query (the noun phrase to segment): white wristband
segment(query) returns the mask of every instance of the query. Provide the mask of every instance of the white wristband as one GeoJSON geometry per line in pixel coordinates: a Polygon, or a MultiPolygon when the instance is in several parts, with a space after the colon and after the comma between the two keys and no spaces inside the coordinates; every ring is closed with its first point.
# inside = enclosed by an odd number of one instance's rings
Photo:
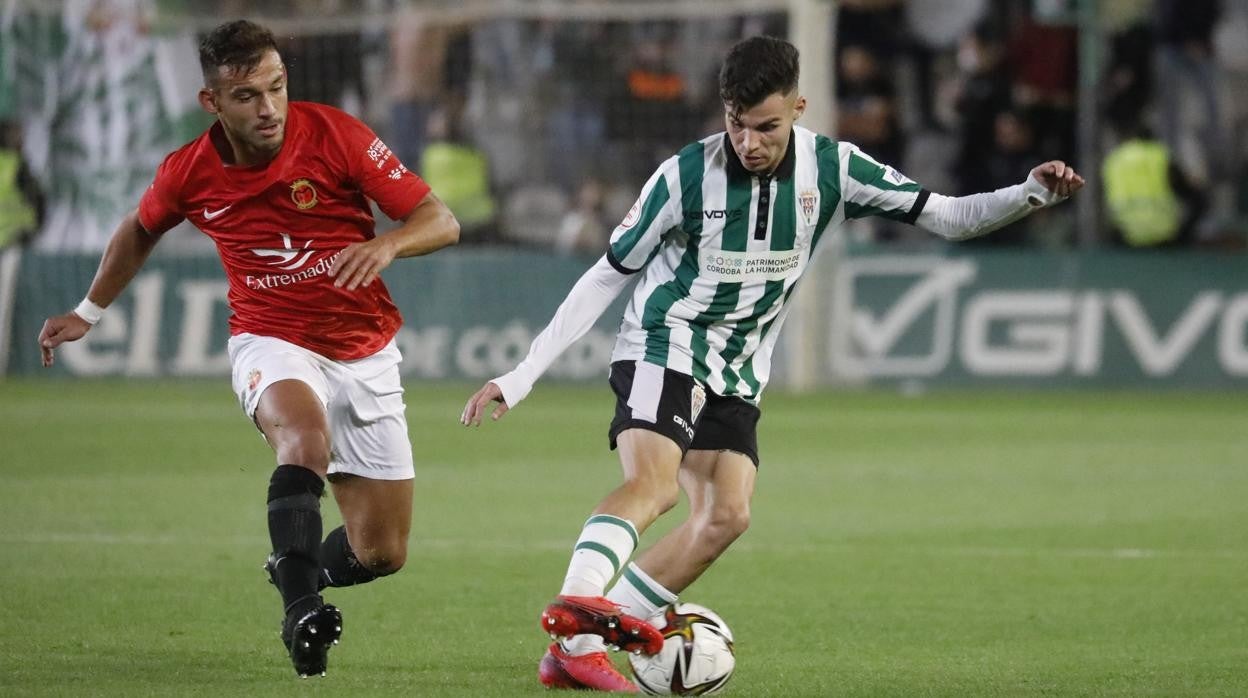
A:
{"type": "Polygon", "coordinates": [[[72,312],[77,315],[90,325],[94,325],[99,322],[105,309],[95,304],[87,298],[84,298],[72,312]]]}

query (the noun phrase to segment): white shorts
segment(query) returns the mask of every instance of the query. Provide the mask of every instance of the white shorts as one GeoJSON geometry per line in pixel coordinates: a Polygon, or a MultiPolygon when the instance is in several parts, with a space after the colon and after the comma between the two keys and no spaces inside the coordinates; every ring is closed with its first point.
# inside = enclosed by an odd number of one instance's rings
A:
{"type": "Polygon", "coordinates": [[[253,419],[261,396],[267,387],[278,381],[292,379],[306,383],[319,398],[327,413],[331,439],[330,474],[346,473],[379,480],[413,479],[414,470],[399,373],[401,355],[394,340],[373,355],[358,360],[336,361],[283,340],[243,333],[230,338],[227,345],[232,371],[233,388],[247,416],[253,419]]]}

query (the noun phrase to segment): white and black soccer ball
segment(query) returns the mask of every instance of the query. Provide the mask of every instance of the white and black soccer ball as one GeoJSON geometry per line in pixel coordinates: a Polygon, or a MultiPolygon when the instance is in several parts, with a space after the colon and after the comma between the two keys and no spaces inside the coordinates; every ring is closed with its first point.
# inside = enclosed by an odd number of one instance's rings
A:
{"type": "Polygon", "coordinates": [[[662,651],[652,656],[636,654],[628,656],[637,686],[644,692],[653,695],[703,695],[717,692],[727,683],[735,668],[734,642],[731,630],[719,615],[704,606],[691,603],[677,603],[666,611],[666,626],[661,629],[665,639],[662,651]]]}

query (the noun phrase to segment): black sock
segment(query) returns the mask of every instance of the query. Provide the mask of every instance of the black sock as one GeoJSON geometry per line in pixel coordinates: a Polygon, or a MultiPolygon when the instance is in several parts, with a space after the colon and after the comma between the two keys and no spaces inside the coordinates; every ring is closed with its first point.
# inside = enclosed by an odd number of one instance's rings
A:
{"type": "Polygon", "coordinates": [[[321,547],[322,582],[324,586],[343,587],[370,582],[379,576],[361,564],[350,546],[347,534],[344,526],[339,526],[327,535],[321,547]]]}
{"type": "Polygon", "coordinates": [[[277,563],[274,577],[288,615],[305,613],[321,603],[318,593],[318,580],[320,573],[319,551],[322,527],[319,499],[324,491],[324,483],[318,475],[309,469],[295,465],[279,465],[271,477],[268,493],[268,519],[270,536],[277,563]]]}

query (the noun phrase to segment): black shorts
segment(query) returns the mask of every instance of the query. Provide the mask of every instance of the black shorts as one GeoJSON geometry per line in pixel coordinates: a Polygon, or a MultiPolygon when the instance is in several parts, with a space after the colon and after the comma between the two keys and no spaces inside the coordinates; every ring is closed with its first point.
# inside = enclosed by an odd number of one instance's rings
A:
{"type": "Polygon", "coordinates": [[[688,375],[643,361],[618,361],[611,364],[610,385],[617,398],[615,414],[609,429],[609,443],[612,450],[616,449],[618,435],[626,429],[641,428],[667,436],[679,445],[683,453],[689,450],[729,450],[745,454],[758,467],[757,424],[761,414],[758,407],[738,397],[724,397],[713,393],[688,375]]]}

